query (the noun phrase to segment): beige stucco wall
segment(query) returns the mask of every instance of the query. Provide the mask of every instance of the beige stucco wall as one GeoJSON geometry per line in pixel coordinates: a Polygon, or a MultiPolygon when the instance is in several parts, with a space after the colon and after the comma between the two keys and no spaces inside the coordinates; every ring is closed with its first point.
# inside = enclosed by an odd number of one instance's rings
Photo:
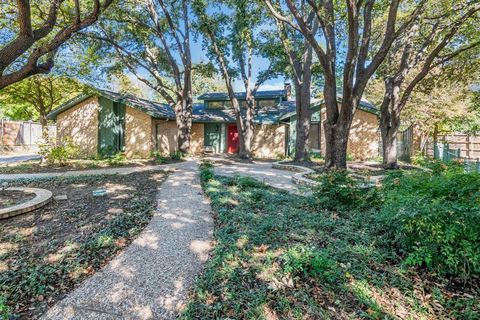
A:
{"type": "Polygon", "coordinates": [[[90,98],[67,110],[61,113],[57,117],[57,135],[58,139],[63,140],[68,137],[72,139],[74,143],[78,145],[81,157],[89,157],[97,155],[98,137],[98,118],[99,104],[97,98],[90,98]]]}
{"type": "Polygon", "coordinates": [[[152,120],[150,116],[139,110],[128,106],[126,107],[125,122],[125,155],[129,158],[147,158],[153,150],[152,131],[152,120]]]}
{"type": "Polygon", "coordinates": [[[254,136],[252,146],[252,150],[254,157],[259,158],[274,158],[279,157],[285,155],[285,143],[286,125],[256,125],[254,132],[254,136]]]}
{"type": "MultiPolygon", "coordinates": [[[[378,156],[379,140],[379,136],[378,129],[379,131],[378,119],[375,114],[358,109],[355,114],[352,124],[348,141],[347,154],[351,156],[356,160],[366,160],[374,158],[378,156]]],[[[324,124],[326,117],[325,109],[323,107],[321,114],[322,123],[321,146],[321,151],[324,156],[325,153],[325,143],[324,124]]]]}

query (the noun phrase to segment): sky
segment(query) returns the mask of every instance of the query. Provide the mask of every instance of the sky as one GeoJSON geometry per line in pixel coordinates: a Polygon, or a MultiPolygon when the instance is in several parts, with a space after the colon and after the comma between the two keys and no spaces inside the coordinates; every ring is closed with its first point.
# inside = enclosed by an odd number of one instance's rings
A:
{"type": "MultiPolygon", "coordinates": [[[[194,63],[205,62],[209,62],[209,59],[202,48],[202,44],[200,40],[193,39],[191,47],[192,55],[192,59],[194,63]]],[[[259,72],[268,68],[269,60],[262,57],[255,57],[252,62],[253,70],[253,76],[256,80],[259,72]]],[[[277,77],[279,78],[270,79],[265,82],[260,88],[260,90],[270,90],[283,89],[285,81],[283,77],[277,77]]],[[[234,89],[237,91],[245,91],[243,84],[238,78],[234,83],[234,89]]]]}

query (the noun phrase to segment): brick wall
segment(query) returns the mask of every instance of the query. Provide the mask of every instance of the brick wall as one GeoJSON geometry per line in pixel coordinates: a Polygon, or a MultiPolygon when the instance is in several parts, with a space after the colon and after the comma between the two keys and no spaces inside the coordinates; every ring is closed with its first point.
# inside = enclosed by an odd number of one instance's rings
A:
{"type": "Polygon", "coordinates": [[[194,154],[198,154],[203,153],[204,149],[204,124],[202,123],[196,123],[192,124],[191,146],[190,152],[194,154]]]}
{"type": "Polygon", "coordinates": [[[286,125],[256,125],[254,135],[252,146],[252,150],[254,157],[259,158],[276,158],[285,155],[285,145],[286,125]]]}
{"type": "Polygon", "coordinates": [[[177,128],[175,120],[153,120],[154,126],[153,130],[156,134],[156,150],[160,152],[165,155],[168,155],[179,149],[178,148],[177,137],[177,128]]]}
{"type": "Polygon", "coordinates": [[[68,137],[72,138],[73,142],[79,146],[82,157],[94,156],[97,154],[98,138],[98,118],[99,104],[97,98],[90,98],[69,109],[61,113],[57,117],[57,137],[61,140],[68,137]]]}
{"type": "Polygon", "coordinates": [[[152,132],[154,132],[152,128],[152,118],[145,113],[134,108],[128,106],[126,107],[125,122],[125,153],[128,158],[147,158],[153,150],[153,141],[152,132]]]}
{"type": "MultiPolygon", "coordinates": [[[[379,128],[378,119],[375,114],[358,109],[355,114],[352,124],[347,148],[347,154],[352,156],[355,160],[366,160],[374,158],[379,155],[379,134],[378,132],[379,128]]],[[[325,108],[322,108],[321,117],[322,122],[321,135],[321,152],[323,156],[325,153],[325,144],[324,123],[326,116],[325,108]]]]}

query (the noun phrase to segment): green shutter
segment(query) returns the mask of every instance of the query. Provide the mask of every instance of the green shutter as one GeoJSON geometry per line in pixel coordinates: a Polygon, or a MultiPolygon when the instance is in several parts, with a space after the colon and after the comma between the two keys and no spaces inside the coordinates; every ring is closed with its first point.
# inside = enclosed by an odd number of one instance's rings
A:
{"type": "Polygon", "coordinates": [[[100,100],[99,125],[99,138],[98,151],[101,156],[111,156],[119,152],[124,151],[125,141],[124,133],[125,127],[125,113],[126,109],[125,105],[114,102],[111,100],[101,97],[100,100]]]}

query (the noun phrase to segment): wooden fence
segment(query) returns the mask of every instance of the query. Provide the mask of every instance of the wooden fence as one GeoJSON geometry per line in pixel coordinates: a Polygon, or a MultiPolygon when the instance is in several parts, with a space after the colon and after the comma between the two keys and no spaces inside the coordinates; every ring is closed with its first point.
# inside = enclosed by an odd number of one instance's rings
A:
{"type": "MultiPolygon", "coordinates": [[[[35,150],[40,142],[42,141],[42,130],[41,123],[21,121],[13,121],[2,119],[0,119],[0,153],[35,150]]],[[[56,125],[49,125],[49,136],[53,138],[56,136],[56,125]]]]}
{"type": "MultiPolygon", "coordinates": [[[[438,135],[437,142],[444,144],[448,144],[448,149],[454,150],[458,153],[458,157],[462,159],[475,160],[480,158],[480,135],[473,135],[458,133],[455,134],[445,135],[438,135]]],[[[429,139],[426,150],[427,150],[427,155],[433,157],[434,155],[434,144],[432,139],[429,139]]]]}

